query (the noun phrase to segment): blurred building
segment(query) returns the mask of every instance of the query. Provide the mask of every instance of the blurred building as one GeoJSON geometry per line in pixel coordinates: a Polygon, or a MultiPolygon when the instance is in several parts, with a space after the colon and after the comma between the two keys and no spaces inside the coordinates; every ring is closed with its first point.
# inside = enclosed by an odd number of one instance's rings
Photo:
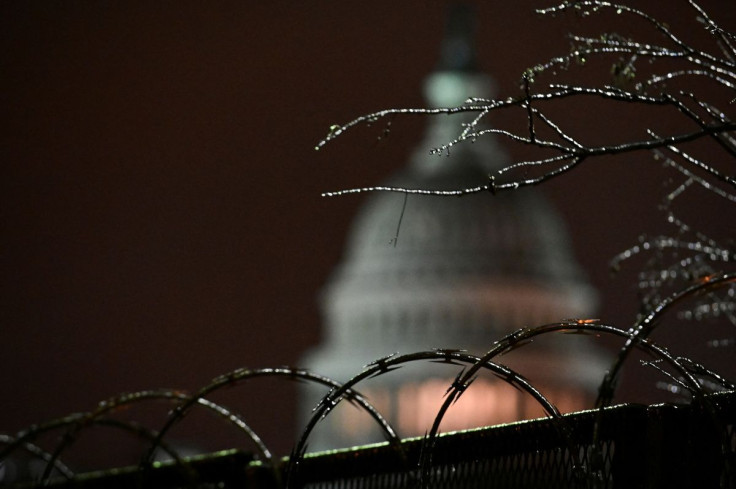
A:
{"type": "MultiPolygon", "coordinates": [[[[407,353],[435,348],[458,348],[482,355],[496,340],[518,328],[542,324],[572,317],[588,317],[595,311],[596,295],[575,262],[563,221],[535,188],[494,195],[484,194],[461,197],[406,196],[394,193],[371,193],[355,220],[347,240],[345,255],[321,295],[324,324],[323,342],[302,360],[303,367],[344,382],[371,361],[394,352],[407,353]]],[[[477,186],[511,160],[491,135],[452,147],[450,157],[430,155],[428,150],[456,138],[468,115],[428,116],[427,134],[407,163],[385,185],[425,189],[457,189],[477,186]]],[[[530,375],[530,380],[564,412],[588,407],[601,378],[604,363],[588,343],[574,340],[555,342],[542,341],[533,348],[523,348],[497,360],[530,375]]],[[[444,394],[460,367],[427,364],[402,368],[356,386],[404,436],[423,435],[430,427],[444,394]]],[[[451,15],[438,66],[426,80],[425,95],[429,107],[461,106],[468,97],[493,97],[492,80],[477,70],[468,11],[457,11],[451,15]]],[[[497,379],[480,377],[449,412],[442,425],[444,431],[513,421],[543,415],[535,400],[497,379]]],[[[310,437],[310,450],[353,445],[373,441],[370,417],[350,406],[338,408],[310,437]]],[[[326,392],[305,386],[301,411],[306,417],[326,392]]]]}

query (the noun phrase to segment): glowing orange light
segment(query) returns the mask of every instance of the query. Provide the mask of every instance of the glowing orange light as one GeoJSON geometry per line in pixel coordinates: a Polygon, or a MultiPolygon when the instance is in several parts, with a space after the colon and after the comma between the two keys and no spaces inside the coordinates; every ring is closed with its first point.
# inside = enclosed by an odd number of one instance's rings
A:
{"type": "Polygon", "coordinates": [[[577,319],[576,322],[578,324],[595,324],[600,323],[600,319],[577,319]]]}

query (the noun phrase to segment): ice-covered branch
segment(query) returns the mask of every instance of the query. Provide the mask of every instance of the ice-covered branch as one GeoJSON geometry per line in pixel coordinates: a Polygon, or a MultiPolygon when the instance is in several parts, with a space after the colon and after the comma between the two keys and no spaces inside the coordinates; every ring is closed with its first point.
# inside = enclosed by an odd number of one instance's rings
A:
{"type": "MultiPolygon", "coordinates": [[[[460,124],[457,137],[429,150],[430,154],[448,154],[451,147],[493,134],[499,135],[516,144],[531,146],[545,152],[544,156],[510,164],[474,187],[459,189],[428,190],[380,186],[366,187],[323,193],[327,197],[359,192],[386,191],[451,196],[487,191],[496,192],[541,183],[601,156],[646,151],[667,150],[677,152],[682,144],[702,139],[712,139],[732,157],[736,157],[736,124],[723,109],[711,101],[710,91],[695,96],[696,90],[671,90],[667,83],[676,81],[680,84],[699,79],[710,80],[725,91],[727,98],[734,98],[730,92],[736,91],[736,65],[731,55],[734,36],[724,30],[693,1],[689,1],[700,23],[704,23],[724,52],[711,53],[695,48],[673,32],[668,25],[644,12],[622,4],[596,0],[562,2],[562,4],[538,11],[544,15],[571,11],[584,16],[603,10],[608,10],[642,19],[662,35],[663,45],[645,43],[608,33],[599,37],[571,36],[572,51],[531,67],[522,76],[521,95],[498,99],[473,98],[456,107],[388,109],[361,116],[347,123],[333,126],[327,136],[316,145],[318,149],[357,126],[371,124],[389,117],[416,115],[423,116],[473,114],[471,121],[460,124]],[[642,137],[620,142],[612,141],[602,144],[588,144],[566,124],[566,119],[552,116],[551,105],[560,102],[571,104],[573,100],[591,97],[608,103],[613,115],[621,104],[629,107],[643,106],[670,108],[675,111],[661,113],[662,119],[671,119],[673,114],[695,125],[694,129],[666,132],[641,127],[642,137]],[[537,90],[537,78],[555,67],[566,68],[574,63],[581,64],[594,57],[607,59],[614,56],[611,72],[613,84],[588,85],[553,82],[537,90]],[[526,131],[518,132],[499,127],[488,127],[487,120],[491,112],[521,110],[526,122],[526,131]],[[652,60],[668,57],[683,66],[669,67],[664,73],[650,73],[634,84],[637,73],[635,64],[645,59],[652,60]],[[514,178],[514,170],[528,170],[533,168],[542,173],[514,178]]],[[[681,164],[697,169],[709,182],[736,188],[733,165],[722,166],[681,154],[681,164]]]]}

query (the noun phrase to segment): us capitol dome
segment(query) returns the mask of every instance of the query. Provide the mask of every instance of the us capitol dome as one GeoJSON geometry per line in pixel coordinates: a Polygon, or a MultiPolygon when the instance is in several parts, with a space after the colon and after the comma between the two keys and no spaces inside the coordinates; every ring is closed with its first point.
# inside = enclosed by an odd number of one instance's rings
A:
{"type": "MultiPolygon", "coordinates": [[[[323,342],[301,359],[304,367],[339,381],[346,381],[373,360],[397,352],[402,354],[438,348],[458,348],[481,356],[497,340],[515,330],[574,317],[588,318],[595,312],[596,296],[575,259],[563,220],[535,187],[493,195],[485,193],[454,197],[372,192],[352,224],[342,262],[337,266],[320,296],[324,321],[323,342]]],[[[428,116],[427,132],[405,167],[393,175],[384,185],[420,189],[444,190],[474,187],[487,181],[489,175],[511,162],[492,135],[453,146],[449,157],[428,154],[429,150],[456,138],[468,115],[428,116]]],[[[495,360],[521,372],[564,413],[590,407],[607,362],[585,338],[544,338],[531,347],[523,347],[495,360]]],[[[461,367],[427,364],[399,369],[355,386],[394,425],[401,436],[420,436],[430,427],[445,392],[461,367]]],[[[425,97],[429,107],[454,107],[471,97],[492,98],[492,80],[476,69],[466,12],[451,16],[438,67],[425,81],[425,97]]],[[[541,408],[531,398],[489,375],[474,382],[443,421],[443,432],[542,416],[541,408]]],[[[370,418],[345,402],[310,437],[310,449],[336,448],[380,440],[370,418]]],[[[306,417],[326,392],[304,386],[301,411],[306,417]]]]}

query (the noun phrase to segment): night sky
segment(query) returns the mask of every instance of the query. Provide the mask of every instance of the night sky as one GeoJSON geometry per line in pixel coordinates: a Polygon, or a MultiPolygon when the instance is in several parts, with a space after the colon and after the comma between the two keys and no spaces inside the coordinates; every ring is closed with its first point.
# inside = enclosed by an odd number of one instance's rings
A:
{"type": "MultiPolygon", "coordinates": [[[[333,2],[298,3],[284,1],[144,2],[3,2],[0,6],[0,102],[5,125],[0,137],[0,267],[0,390],[0,432],[13,433],[29,424],[94,407],[98,401],[122,392],[162,387],[196,390],[218,375],[240,367],[297,365],[303,352],[320,340],[317,294],[340,259],[348,224],[364,197],[321,198],[322,191],[378,184],[404,163],[421,136],[425,121],[418,117],[393,119],[391,135],[378,141],[383,126],[361,127],[317,152],[313,148],[332,125],[381,108],[422,106],[421,80],[435,67],[444,22],[445,2],[424,0],[401,2],[333,2]]],[[[636,316],[635,265],[612,278],[607,264],[615,254],[634,244],[642,232],[657,234],[668,229],[657,209],[669,173],[645,154],[591,160],[573,172],[530,191],[542,191],[567,218],[578,258],[601,295],[600,319],[627,328],[636,316]]],[[[532,13],[539,2],[478,2],[478,56],[481,67],[495,78],[499,96],[518,95],[522,70],[569,48],[566,32],[598,32],[617,15],[601,15],[585,21],[572,15],[546,19],[532,13]]],[[[242,411],[278,454],[286,454],[292,442],[296,408],[291,383],[255,381],[241,390],[246,398],[259,401],[242,411]]],[[[676,124],[677,115],[602,114],[596,103],[585,106],[556,107],[554,111],[590,142],[646,137],[638,122],[676,124]]],[[[662,18],[699,42],[708,37],[683,0],[662,18]]],[[[697,219],[727,235],[735,217],[731,207],[712,209],[692,201],[697,219]]],[[[720,2],[707,2],[722,7],[714,16],[733,32],[736,13],[720,2]]],[[[609,30],[646,32],[647,39],[659,39],[640,23],[624,22],[609,30]]],[[[508,113],[492,119],[523,130],[523,114],[508,113]]],[[[515,159],[530,157],[530,149],[504,144],[515,159]]],[[[586,79],[595,66],[570,70],[586,79]]],[[[655,11],[654,0],[638,3],[655,11]]]]}

